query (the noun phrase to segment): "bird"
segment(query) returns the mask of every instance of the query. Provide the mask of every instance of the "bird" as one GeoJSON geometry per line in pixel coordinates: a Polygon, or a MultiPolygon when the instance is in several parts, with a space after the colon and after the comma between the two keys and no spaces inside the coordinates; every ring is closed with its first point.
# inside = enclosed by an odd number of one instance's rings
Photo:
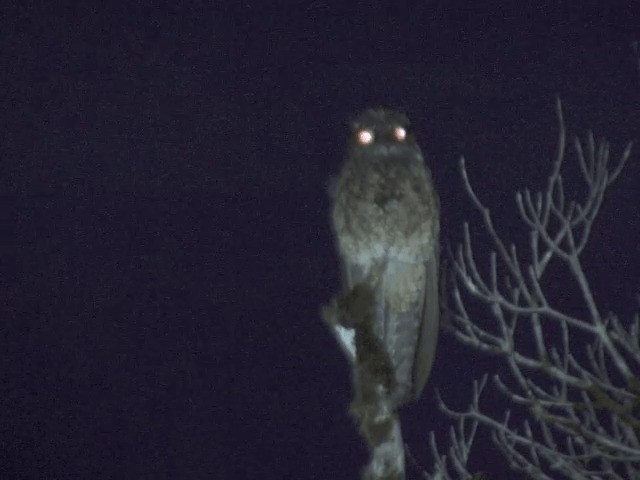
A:
{"type": "Polygon", "coordinates": [[[440,206],[431,175],[407,117],[398,111],[385,108],[366,109],[352,120],[346,160],[335,182],[332,197],[331,221],[342,266],[343,289],[346,293],[363,284],[373,292],[372,325],[375,336],[391,362],[393,381],[389,396],[397,407],[419,398],[430,374],[435,357],[439,324],[438,283],[440,206]]]}

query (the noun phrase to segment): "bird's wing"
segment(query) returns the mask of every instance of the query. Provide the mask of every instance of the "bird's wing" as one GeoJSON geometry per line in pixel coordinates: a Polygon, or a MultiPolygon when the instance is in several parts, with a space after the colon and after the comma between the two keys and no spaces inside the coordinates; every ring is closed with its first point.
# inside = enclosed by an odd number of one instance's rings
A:
{"type": "Polygon", "coordinates": [[[439,327],[439,284],[438,280],[439,260],[439,256],[437,253],[428,260],[425,265],[426,270],[425,274],[424,299],[421,322],[413,367],[413,396],[416,400],[420,396],[428,379],[434,361],[439,327]]]}
{"type": "Polygon", "coordinates": [[[349,292],[357,285],[361,283],[365,280],[365,272],[363,266],[354,262],[350,262],[347,258],[342,258],[342,274],[343,288],[345,292],[349,292]]]}
{"type": "Polygon", "coordinates": [[[384,270],[376,299],[374,319],[374,329],[384,345],[391,361],[395,372],[395,386],[392,393],[393,401],[398,405],[404,404],[412,398],[414,389],[414,366],[423,310],[425,267],[424,263],[410,263],[393,258],[388,258],[384,270]]]}

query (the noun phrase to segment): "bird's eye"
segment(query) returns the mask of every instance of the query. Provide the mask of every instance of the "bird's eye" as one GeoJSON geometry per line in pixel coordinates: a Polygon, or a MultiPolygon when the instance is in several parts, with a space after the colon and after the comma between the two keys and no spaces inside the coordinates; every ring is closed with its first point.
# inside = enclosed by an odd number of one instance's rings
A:
{"type": "Polygon", "coordinates": [[[398,126],[394,128],[393,133],[393,134],[396,139],[396,140],[401,142],[405,140],[407,135],[407,132],[405,128],[398,126]]]}
{"type": "Polygon", "coordinates": [[[362,129],[357,132],[357,140],[359,144],[364,145],[368,145],[372,143],[374,139],[374,135],[371,131],[366,129],[362,129]]]}

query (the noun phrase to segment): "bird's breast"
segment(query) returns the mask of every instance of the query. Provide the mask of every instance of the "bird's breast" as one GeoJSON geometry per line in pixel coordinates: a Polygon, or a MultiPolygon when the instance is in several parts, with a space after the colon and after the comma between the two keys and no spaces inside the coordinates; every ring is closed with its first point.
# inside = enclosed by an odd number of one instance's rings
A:
{"type": "Polygon", "coordinates": [[[347,175],[340,184],[335,200],[333,215],[333,222],[341,252],[357,263],[364,264],[390,256],[402,261],[412,262],[426,260],[432,255],[438,227],[437,220],[437,204],[434,192],[426,172],[422,175],[409,175],[405,172],[388,172],[384,174],[373,171],[365,175],[347,175]]]}

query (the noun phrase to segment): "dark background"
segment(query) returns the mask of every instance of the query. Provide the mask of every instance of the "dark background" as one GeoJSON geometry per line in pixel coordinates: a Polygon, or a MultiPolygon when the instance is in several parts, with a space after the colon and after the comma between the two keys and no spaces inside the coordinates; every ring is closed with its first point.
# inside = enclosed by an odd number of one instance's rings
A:
{"type": "MultiPolygon", "coordinates": [[[[339,288],[338,266],[328,219],[327,181],[342,163],[348,119],[366,106],[387,105],[404,110],[411,118],[435,176],[443,205],[444,243],[458,240],[463,220],[476,218],[459,180],[458,156],[465,154],[471,178],[502,231],[526,240],[526,230],[519,231],[513,193],[521,187],[544,188],[557,138],[554,98],[561,97],[570,136],[592,130],[612,142],[612,158],[618,158],[626,142],[639,136],[640,69],[631,42],[640,39],[640,6],[635,2],[387,2],[256,2],[226,6],[176,2],[165,8],[91,1],[78,5],[20,3],[1,7],[0,129],[2,232],[2,315],[0,319],[0,478],[265,479],[355,478],[367,455],[346,410],[351,395],[347,362],[319,317],[319,309],[339,288]]],[[[640,215],[638,211],[640,171],[637,152],[607,198],[584,261],[603,311],[614,310],[627,319],[637,306],[640,215]]],[[[454,406],[465,407],[473,379],[495,367],[494,361],[464,348],[443,333],[432,378],[421,401],[403,412],[405,438],[418,461],[431,469],[426,440],[431,429],[446,447],[448,422],[436,409],[434,387],[454,406]]],[[[505,479],[497,451],[486,438],[478,441],[473,467],[505,479]]],[[[488,392],[486,402],[502,416],[499,395],[488,392]]],[[[479,238],[478,256],[489,247],[479,238]]]]}

